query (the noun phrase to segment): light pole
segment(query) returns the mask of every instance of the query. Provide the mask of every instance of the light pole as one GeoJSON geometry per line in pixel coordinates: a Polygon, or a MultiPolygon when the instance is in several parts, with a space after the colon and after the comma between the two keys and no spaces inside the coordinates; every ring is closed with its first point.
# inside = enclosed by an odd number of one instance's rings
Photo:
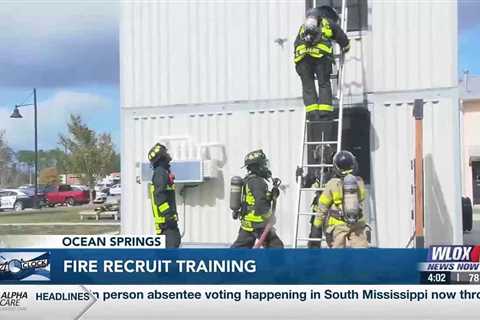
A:
{"type": "Polygon", "coordinates": [[[37,196],[38,192],[38,147],[37,124],[37,99],[36,90],[34,87],[33,92],[33,104],[24,104],[16,105],[12,113],[11,118],[23,118],[19,110],[20,107],[30,106],[34,106],[34,125],[35,147],[35,157],[34,178],[34,182],[35,188],[34,193],[33,204],[34,208],[38,208],[37,196]]]}

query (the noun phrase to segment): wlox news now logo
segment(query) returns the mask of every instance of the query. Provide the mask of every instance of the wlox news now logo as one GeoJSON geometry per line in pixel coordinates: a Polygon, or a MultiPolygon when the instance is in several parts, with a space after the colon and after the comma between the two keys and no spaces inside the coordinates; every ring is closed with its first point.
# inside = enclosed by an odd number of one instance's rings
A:
{"type": "Polygon", "coordinates": [[[480,245],[473,246],[431,246],[428,251],[427,263],[422,266],[425,271],[465,271],[480,270],[480,245]]]}
{"type": "Polygon", "coordinates": [[[25,281],[41,281],[50,280],[50,252],[2,252],[0,255],[0,281],[10,280],[25,281]]]}

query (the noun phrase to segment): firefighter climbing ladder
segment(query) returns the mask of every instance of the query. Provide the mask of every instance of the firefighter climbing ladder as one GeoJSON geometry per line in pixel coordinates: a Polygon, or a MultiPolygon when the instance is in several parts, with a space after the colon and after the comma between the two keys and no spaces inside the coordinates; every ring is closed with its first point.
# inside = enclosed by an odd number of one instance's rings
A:
{"type": "MultiPolygon", "coordinates": [[[[304,194],[310,195],[310,200],[316,192],[321,192],[324,187],[324,175],[325,169],[333,167],[332,163],[325,163],[324,150],[327,145],[336,145],[336,150],[338,153],[341,149],[343,118],[343,91],[344,69],[344,59],[343,54],[335,54],[336,65],[338,66],[336,73],[332,74],[331,79],[333,88],[336,88],[336,98],[338,102],[338,119],[334,119],[338,124],[337,141],[325,141],[322,134],[322,141],[308,141],[308,133],[309,125],[313,124],[304,117],[301,149],[300,152],[300,161],[302,170],[312,168],[319,168],[321,173],[320,180],[320,187],[303,188],[301,179],[299,179],[297,197],[297,213],[295,218],[294,239],[293,247],[297,249],[299,242],[306,243],[309,241],[324,241],[324,238],[319,238],[299,237],[300,216],[314,216],[316,212],[302,210],[302,200],[306,200],[301,196],[304,194]],[[308,163],[308,156],[305,158],[305,147],[308,151],[308,146],[313,146],[320,147],[320,163],[314,164],[308,163]]],[[[341,28],[346,31],[347,23],[347,13],[346,0],[342,0],[341,21],[341,28]]]]}

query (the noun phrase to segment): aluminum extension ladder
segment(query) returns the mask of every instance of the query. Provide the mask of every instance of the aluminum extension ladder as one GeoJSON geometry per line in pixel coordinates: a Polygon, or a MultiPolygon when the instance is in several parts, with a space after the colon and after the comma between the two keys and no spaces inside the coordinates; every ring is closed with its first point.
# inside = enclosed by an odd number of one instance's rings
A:
{"type": "MultiPolygon", "coordinates": [[[[310,201],[316,192],[323,192],[325,180],[323,181],[325,169],[334,167],[332,163],[325,163],[324,148],[327,145],[336,145],[336,150],[338,153],[341,149],[343,118],[343,107],[344,103],[343,94],[344,68],[344,55],[337,52],[334,56],[337,68],[337,72],[331,75],[332,87],[336,88],[336,96],[334,97],[338,102],[338,118],[333,120],[338,122],[337,141],[324,141],[323,135],[321,141],[308,141],[308,133],[309,125],[313,123],[307,120],[305,115],[303,122],[302,144],[300,150],[300,163],[302,169],[315,168],[320,168],[321,174],[320,180],[321,182],[320,187],[303,188],[302,183],[302,178],[299,178],[297,192],[297,212],[295,217],[294,240],[293,247],[297,249],[299,242],[305,243],[309,241],[315,241],[324,242],[325,238],[319,238],[299,237],[300,216],[313,216],[317,214],[311,210],[305,211],[301,210],[304,198],[303,194],[310,195],[310,201]],[[320,147],[320,163],[314,164],[308,163],[308,156],[305,160],[305,147],[309,153],[308,146],[313,145],[320,147]]],[[[341,23],[341,29],[347,31],[347,18],[348,14],[346,4],[346,0],[342,0],[341,23]]]]}

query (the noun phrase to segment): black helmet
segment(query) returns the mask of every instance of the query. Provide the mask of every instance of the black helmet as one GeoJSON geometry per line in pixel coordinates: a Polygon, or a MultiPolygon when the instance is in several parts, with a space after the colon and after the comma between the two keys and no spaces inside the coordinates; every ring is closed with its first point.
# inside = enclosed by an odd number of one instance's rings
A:
{"type": "Polygon", "coordinates": [[[340,19],[338,14],[336,10],[332,7],[327,5],[323,5],[315,8],[317,16],[320,17],[324,17],[329,19],[335,22],[336,23],[338,23],[340,19]]]}
{"type": "Polygon", "coordinates": [[[318,17],[319,15],[319,10],[318,12],[317,8],[311,8],[306,11],[305,17],[318,17]]]}
{"type": "Polygon", "coordinates": [[[335,155],[333,159],[333,168],[335,172],[338,176],[342,176],[342,177],[347,175],[353,173],[354,169],[355,169],[356,159],[354,155],[350,152],[348,151],[342,150],[335,155]]]}
{"type": "Polygon", "coordinates": [[[148,159],[152,165],[160,161],[165,161],[163,162],[169,163],[172,159],[166,147],[159,143],[157,143],[149,150],[148,155],[148,159]]]}
{"type": "Polygon", "coordinates": [[[269,169],[269,163],[267,158],[265,154],[262,149],[249,152],[245,157],[244,161],[244,165],[249,171],[267,179],[271,177],[271,173],[269,169]]]}

